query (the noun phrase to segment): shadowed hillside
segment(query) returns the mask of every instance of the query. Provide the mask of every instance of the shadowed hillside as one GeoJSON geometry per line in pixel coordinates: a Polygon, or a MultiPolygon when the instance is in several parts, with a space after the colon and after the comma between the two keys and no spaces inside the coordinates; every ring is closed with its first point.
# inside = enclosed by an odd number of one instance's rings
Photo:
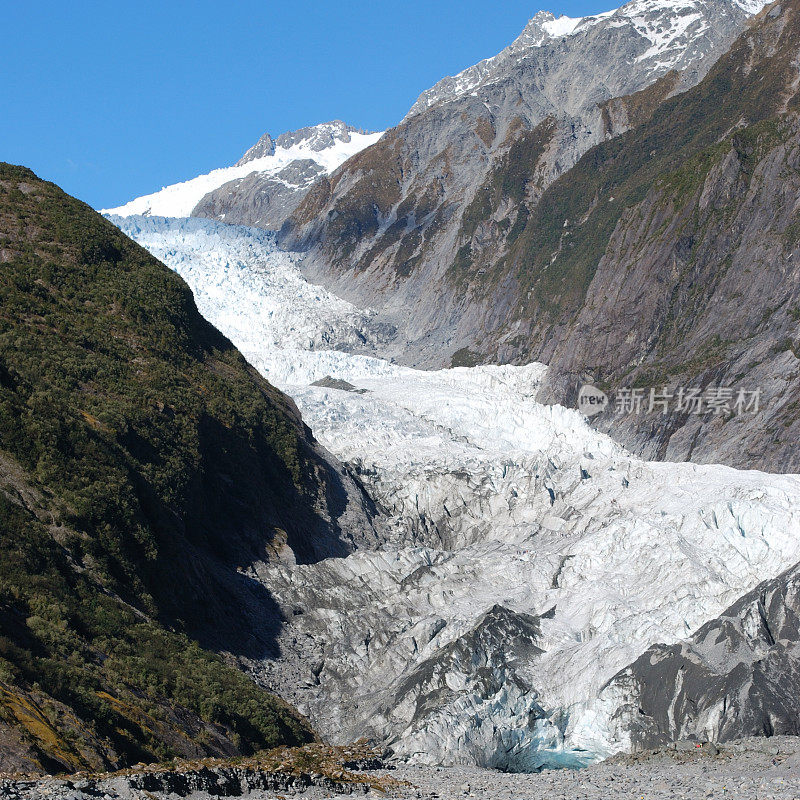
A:
{"type": "Polygon", "coordinates": [[[23,168],[0,163],[0,769],[106,767],[170,756],[229,755],[314,738],[305,720],[203,646],[242,655],[270,655],[281,617],[269,594],[244,570],[279,556],[307,562],[350,551],[353,537],[338,522],[349,501],[339,472],[320,452],[291,401],[260,378],[228,341],[200,316],[184,282],[89,208],[23,168]]]}

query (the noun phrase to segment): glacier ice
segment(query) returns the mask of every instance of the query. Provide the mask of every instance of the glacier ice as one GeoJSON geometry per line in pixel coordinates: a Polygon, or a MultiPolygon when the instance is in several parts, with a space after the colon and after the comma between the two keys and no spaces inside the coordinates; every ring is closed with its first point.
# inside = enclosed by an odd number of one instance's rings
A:
{"type": "Polygon", "coordinates": [[[188,280],[202,313],[231,339],[266,377],[292,396],[318,439],[356,474],[390,522],[382,548],[312,565],[258,565],[250,574],[269,588],[285,611],[280,660],[248,663],[254,675],[297,704],[329,739],[342,742],[366,735],[388,742],[398,755],[429,763],[468,763],[508,769],[579,765],[630,746],[614,717],[623,699],[601,687],[652,644],[682,640],[756,584],[800,560],[800,478],[711,466],[640,461],[590,426],[575,410],[538,404],[533,398],[547,368],[540,364],[419,371],[379,359],[383,333],[369,309],[358,309],[303,279],[296,255],[279,251],[270,233],[207,221],[128,217],[116,224],[188,280]],[[346,381],[364,393],[311,384],[327,376],[346,381]]]}

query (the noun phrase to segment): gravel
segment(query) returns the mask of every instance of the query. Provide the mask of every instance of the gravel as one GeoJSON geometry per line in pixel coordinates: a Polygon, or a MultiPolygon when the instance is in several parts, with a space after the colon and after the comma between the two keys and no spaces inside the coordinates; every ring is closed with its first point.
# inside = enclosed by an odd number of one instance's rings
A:
{"type": "MultiPolygon", "coordinates": [[[[767,739],[748,739],[729,744],[698,747],[695,743],[683,742],[668,749],[618,757],[579,771],[548,770],[535,774],[511,774],[471,767],[425,767],[398,765],[394,769],[365,773],[372,776],[386,774],[401,785],[386,792],[372,790],[359,796],[451,800],[471,798],[499,800],[619,800],[630,798],[637,800],[704,800],[708,798],[751,800],[800,800],[800,739],[792,737],[774,737],[767,739]]],[[[85,800],[103,798],[115,800],[175,800],[181,795],[145,792],[123,784],[118,778],[95,784],[86,792],[80,784],[53,779],[24,784],[0,783],[0,797],[22,800],[85,800]]],[[[315,800],[342,797],[316,785],[304,791],[291,789],[279,792],[255,791],[243,796],[254,800],[274,800],[281,797],[299,797],[315,800]]],[[[203,791],[183,795],[193,800],[209,800],[216,795],[203,791]]]]}

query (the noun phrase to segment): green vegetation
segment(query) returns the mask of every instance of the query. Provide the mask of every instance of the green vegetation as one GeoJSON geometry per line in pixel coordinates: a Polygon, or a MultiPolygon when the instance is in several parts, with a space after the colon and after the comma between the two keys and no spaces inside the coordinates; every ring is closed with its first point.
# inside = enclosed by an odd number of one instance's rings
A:
{"type": "MultiPolygon", "coordinates": [[[[58,735],[52,748],[30,728],[26,731],[44,766],[70,767],[118,765],[104,748],[103,758],[88,758],[81,751],[78,725],[88,725],[94,739],[107,742],[125,763],[203,752],[203,724],[179,719],[181,707],[202,720],[223,727],[225,736],[241,751],[247,753],[284,742],[308,741],[309,732],[303,721],[281,702],[262,691],[244,675],[224,664],[221,658],[201,649],[184,635],[173,633],[145,618],[113,596],[106,595],[93,577],[76,571],[67,554],[54,540],[51,531],[0,495],[0,685],[18,687],[45,697],[37,703],[58,735]],[[46,701],[50,698],[69,707],[76,718],[63,725],[55,705],[46,701]]],[[[0,714],[9,710],[0,702],[0,714]]]]}
{"type": "Polygon", "coordinates": [[[451,367],[472,367],[477,366],[484,362],[481,355],[472,351],[465,347],[455,352],[451,358],[451,367]]]}
{"type": "MultiPolygon", "coordinates": [[[[734,147],[743,163],[745,176],[769,143],[781,135],[781,121],[774,116],[787,109],[786,104],[794,74],[793,60],[800,35],[794,13],[776,41],[771,41],[772,31],[767,25],[740,38],[699,85],[664,102],[646,123],[623,135],[593,148],[569,171],[548,188],[528,219],[524,230],[513,246],[507,261],[519,280],[520,296],[529,298],[520,310],[520,316],[562,321],[579,307],[620,218],[655,189],[678,209],[688,204],[719,157],[734,147]],[[751,127],[732,131],[745,118],[751,127]],[[565,219],[573,226],[565,238],[565,219]]],[[[796,96],[790,97],[788,111],[797,108],[796,96]]]]}
{"type": "MultiPolygon", "coordinates": [[[[354,172],[362,172],[371,179],[359,184],[345,195],[339,213],[329,220],[329,236],[347,245],[375,235],[380,225],[379,215],[386,215],[400,199],[405,165],[397,135],[390,132],[373,146],[358,153],[349,164],[354,172]],[[365,194],[368,187],[369,195],[365,194]]],[[[301,225],[314,221],[320,210],[335,190],[337,182],[343,178],[341,174],[316,185],[302,201],[294,217],[301,225]]]]}
{"type": "Polygon", "coordinates": [[[21,727],[34,759],[46,767],[116,765],[177,755],[218,754],[234,748],[246,753],[277,744],[307,742],[313,734],[292,710],[192,640],[204,636],[213,644],[229,643],[214,638],[245,624],[236,596],[237,566],[263,554],[278,527],[297,538],[312,515],[319,471],[304,430],[281,394],[259,378],[227,340],[200,317],[185,283],[83,204],[24,169],[0,163],[0,721],[21,727]]]}
{"type": "Polygon", "coordinates": [[[528,207],[526,201],[529,185],[536,180],[540,161],[552,139],[556,129],[555,119],[547,118],[532,131],[522,132],[512,143],[464,211],[459,232],[459,240],[463,243],[450,270],[450,277],[457,284],[476,277],[472,240],[480,224],[488,222],[495,211],[509,201],[515,210],[512,223],[509,218],[495,224],[504,232],[510,228],[506,237],[509,244],[515,242],[524,228],[528,219],[528,207]]]}
{"type": "Polygon", "coordinates": [[[614,134],[614,125],[613,112],[615,108],[624,111],[624,119],[631,128],[647,121],[662,102],[677,88],[680,81],[680,73],[675,70],[671,70],[649,86],[631,95],[615,98],[600,104],[606,133],[614,134]]]}
{"type": "Polygon", "coordinates": [[[800,344],[788,337],[786,337],[774,345],[772,352],[779,354],[785,352],[791,352],[796,358],[800,359],[800,344]]]}
{"type": "MultiPolygon", "coordinates": [[[[783,232],[783,236],[786,249],[794,249],[800,242],[800,219],[797,219],[789,224],[783,232]]],[[[800,319],[800,314],[797,318],[800,319]]]]}

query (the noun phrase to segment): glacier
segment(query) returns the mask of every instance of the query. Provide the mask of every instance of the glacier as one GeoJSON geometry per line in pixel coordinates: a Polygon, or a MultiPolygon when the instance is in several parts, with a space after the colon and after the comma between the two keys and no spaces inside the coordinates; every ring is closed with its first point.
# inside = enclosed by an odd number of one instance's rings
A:
{"type": "Polygon", "coordinates": [[[280,659],[245,662],[253,676],[297,705],[325,737],[341,743],[365,736],[387,743],[397,756],[428,764],[468,764],[514,770],[534,770],[546,766],[579,766],[632,746],[617,718],[623,698],[604,686],[652,644],[680,642],[758,583],[800,560],[800,477],[684,463],[645,462],[596,431],[576,410],[536,403],[535,396],[548,367],[538,364],[419,371],[379,358],[387,333],[370,309],[359,309],[302,278],[298,255],[279,251],[272,233],[205,220],[112,216],[121,229],[182,276],[192,288],[200,311],[238,346],[263,375],[293,398],[319,441],[357,476],[388,522],[380,547],[311,565],[255,564],[248,573],[270,590],[284,612],[280,659]]]}

